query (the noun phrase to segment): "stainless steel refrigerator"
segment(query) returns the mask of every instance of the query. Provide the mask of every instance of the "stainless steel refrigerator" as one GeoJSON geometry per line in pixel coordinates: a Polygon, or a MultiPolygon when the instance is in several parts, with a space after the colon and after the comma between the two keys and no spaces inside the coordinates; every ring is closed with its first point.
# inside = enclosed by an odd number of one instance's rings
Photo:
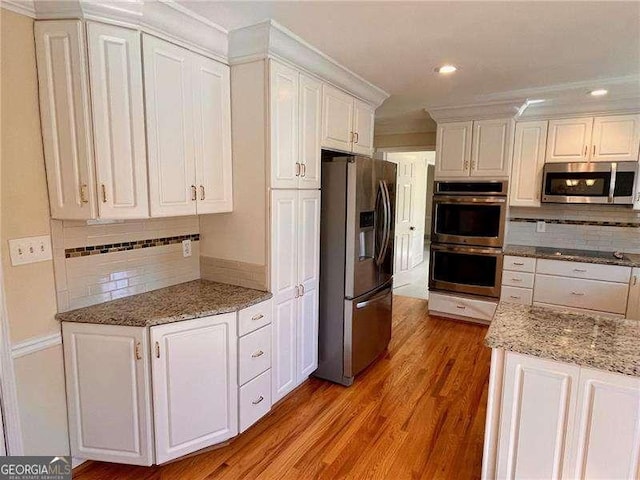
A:
{"type": "Polygon", "coordinates": [[[355,376],[369,365],[385,350],[391,338],[392,308],[392,284],[394,243],[396,165],[390,162],[355,156],[323,157],[322,169],[320,277],[319,364],[315,376],[348,386],[352,384],[355,376]]]}

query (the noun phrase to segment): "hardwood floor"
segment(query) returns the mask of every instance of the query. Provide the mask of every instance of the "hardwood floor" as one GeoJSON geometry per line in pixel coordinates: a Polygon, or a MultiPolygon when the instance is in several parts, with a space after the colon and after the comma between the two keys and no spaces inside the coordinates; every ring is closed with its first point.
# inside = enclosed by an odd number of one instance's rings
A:
{"type": "Polygon", "coordinates": [[[135,467],[89,461],[74,471],[75,480],[153,480],[256,479],[474,479],[480,477],[490,358],[490,350],[481,344],[487,329],[483,326],[428,317],[426,300],[395,296],[393,335],[387,354],[357,378],[353,386],[347,389],[318,379],[312,378],[273,409],[269,415],[225,447],[159,467],[135,467]]]}

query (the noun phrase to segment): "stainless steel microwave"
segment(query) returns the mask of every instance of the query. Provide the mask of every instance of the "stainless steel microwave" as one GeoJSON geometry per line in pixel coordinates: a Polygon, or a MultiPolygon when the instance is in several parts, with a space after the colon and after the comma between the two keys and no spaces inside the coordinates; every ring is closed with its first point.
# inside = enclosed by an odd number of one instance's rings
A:
{"type": "Polygon", "coordinates": [[[637,187],[638,162],[579,162],[577,163],[546,163],[544,169],[542,190],[542,203],[583,203],[629,205],[633,205],[637,187]]]}

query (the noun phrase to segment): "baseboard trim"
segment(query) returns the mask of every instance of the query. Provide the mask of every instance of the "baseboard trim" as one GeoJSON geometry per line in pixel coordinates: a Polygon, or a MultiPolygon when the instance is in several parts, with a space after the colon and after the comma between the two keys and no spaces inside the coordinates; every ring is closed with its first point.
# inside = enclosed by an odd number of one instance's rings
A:
{"type": "Polygon", "coordinates": [[[58,332],[53,334],[34,337],[12,345],[11,350],[11,355],[13,359],[19,358],[28,355],[62,344],[62,337],[60,332],[58,332]]]}

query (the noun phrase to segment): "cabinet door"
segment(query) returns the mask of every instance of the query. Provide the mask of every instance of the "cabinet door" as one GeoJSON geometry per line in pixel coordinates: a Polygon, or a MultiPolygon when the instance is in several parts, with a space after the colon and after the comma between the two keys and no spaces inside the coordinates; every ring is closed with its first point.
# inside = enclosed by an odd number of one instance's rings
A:
{"type": "Polygon", "coordinates": [[[156,462],[159,464],[231,438],[238,433],[237,337],[235,312],[198,319],[151,327],[153,393],[156,451],[156,462]]]}
{"type": "Polygon", "coordinates": [[[298,190],[272,190],[271,195],[271,289],[273,296],[272,343],[272,401],[276,402],[293,389],[296,385],[296,330],[299,289],[298,274],[298,190]]]}
{"type": "Polygon", "coordinates": [[[533,121],[531,122],[517,122],[515,129],[515,137],[513,159],[510,181],[510,206],[539,207],[542,187],[542,180],[545,157],[545,149],[547,134],[547,121],[533,121]]]}
{"type": "Polygon", "coordinates": [[[271,139],[271,188],[297,188],[300,171],[300,153],[298,148],[299,126],[298,116],[299,106],[299,75],[297,71],[271,60],[270,64],[270,117],[271,139]]]}
{"type": "Polygon", "coordinates": [[[329,85],[323,84],[322,128],[322,147],[349,152],[352,152],[354,105],[354,99],[349,95],[329,85]]]}
{"type": "Polygon", "coordinates": [[[94,460],[147,466],[154,463],[151,416],[150,378],[148,348],[148,332],[146,328],[88,324],[64,322],[62,326],[71,452],[74,457],[94,460]]]}
{"type": "Polygon", "coordinates": [[[509,176],[510,162],[511,128],[511,121],[508,119],[499,119],[495,120],[483,120],[474,122],[474,129],[472,145],[471,166],[471,175],[483,177],[505,177],[509,176]]]}
{"type": "Polygon", "coordinates": [[[193,111],[191,58],[193,54],[182,48],[148,35],[143,35],[144,78],[146,106],[150,203],[150,212],[152,217],[196,214],[196,190],[195,179],[193,111]]]}
{"type": "Polygon", "coordinates": [[[583,118],[578,118],[555,120],[549,121],[549,128],[546,155],[546,162],[577,162],[589,160],[593,121],[593,117],[585,117],[583,118]]]}
{"type": "Polygon", "coordinates": [[[568,433],[572,431],[575,408],[579,367],[534,357],[507,352],[506,357],[500,425],[500,435],[497,458],[497,478],[515,478],[558,479],[562,477],[562,468],[566,458],[566,447],[569,442],[568,433]]]}
{"type": "Polygon", "coordinates": [[[640,478],[640,378],[585,368],[580,370],[576,432],[571,443],[571,452],[564,478],[587,479],[627,479],[631,480],[640,478]]]}
{"type": "Polygon", "coordinates": [[[299,121],[300,143],[300,161],[302,165],[301,174],[299,178],[299,188],[320,189],[321,157],[321,147],[320,143],[321,133],[322,108],[321,97],[322,86],[321,82],[301,74],[299,78],[300,97],[299,101],[300,109],[299,121]]]}
{"type": "Polygon", "coordinates": [[[225,212],[232,212],[232,163],[231,140],[230,81],[230,70],[228,66],[196,54],[192,54],[194,133],[195,165],[196,169],[196,183],[198,188],[197,213],[202,214],[225,212]]]}
{"type": "Polygon", "coordinates": [[[640,268],[634,268],[632,271],[632,276],[631,276],[628,300],[626,315],[626,317],[631,319],[640,320],[640,268]]]}
{"type": "Polygon", "coordinates": [[[437,136],[435,178],[446,178],[467,177],[470,173],[470,166],[473,122],[455,122],[449,123],[439,124],[437,130],[437,136]]]}
{"type": "Polygon", "coordinates": [[[352,152],[370,156],[373,154],[374,126],[374,120],[375,110],[367,104],[359,100],[355,100],[354,117],[354,131],[355,135],[352,152]]]}
{"type": "Polygon", "coordinates": [[[598,117],[594,118],[593,129],[591,159],[593,161],[637,161],[639,157],[640,139],[640,115],[625,115],[598,117]]]}
{"type": "Polygon", "coordinates": [[[318,337],[319,305],[318,288],[319,284],[320,230],[320,190],[314,191],[299,191],[299,199],[298,258],[298,279],[301,286],[301,296],[298,301],[297,324],[297,384],[302,383],[318,366],[318,337]]]}
{"type": "Polygon", "coordinates": [[[96,174],[98,190],[98,209],[100,218],[144,218],[149,216],[147,181],[147,167],[144,120],[141,47],[140,32],[100,23],[88,22],[87,29],[94,135],[96,174]]]}
{"type": "Polygon", "coordinates": [[[37,21],[34,28],[39,88],[41,122],[51,214],[54,219],[89,219],[97,217],[93,151],[91,135],[91,120],[85,40],[82,22],[76,20],[60,21],[37,21]]]}

